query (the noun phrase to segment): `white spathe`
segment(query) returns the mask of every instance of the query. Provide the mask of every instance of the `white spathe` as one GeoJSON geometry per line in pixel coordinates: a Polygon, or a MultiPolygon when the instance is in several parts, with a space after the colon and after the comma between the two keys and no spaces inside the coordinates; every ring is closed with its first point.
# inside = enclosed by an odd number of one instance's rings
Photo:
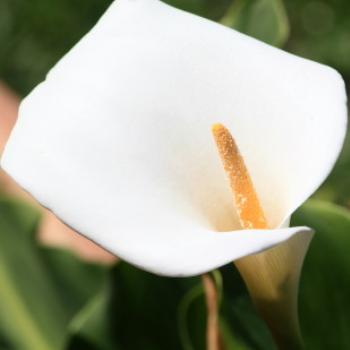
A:
{"type": "Polygon", "coordinates": [[[311,233],[308,228],[280,228],[296,208],[316,189],[329,173],[340,151],[346,128],[346,97],[343,81],[337,72],[328,67],[294,56],[220,25],[173,8],[157,0],[119,0],[113,4],[97,24],[51,71],[46,79],[22,103],[18,120],[2,159],[2,167],[21,185],[66,223],[128,262],[159,274],[184,276],[202,273],[239,258],[262,251],[288,239],[295,234],[311,233]],[[224,124],[232,133],[242,153],[272,230],[240,231],[229,186],[211,134],[211,125],[218,122],[224,124]]]}

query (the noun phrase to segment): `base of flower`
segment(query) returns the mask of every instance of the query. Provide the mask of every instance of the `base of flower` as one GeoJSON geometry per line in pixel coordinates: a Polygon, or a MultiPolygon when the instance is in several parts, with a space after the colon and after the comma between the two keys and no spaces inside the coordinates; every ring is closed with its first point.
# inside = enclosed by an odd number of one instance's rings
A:
{"type": "Polygon", "coordinates": [[[304,233],[293,237],[288,241],[278,246],[261,253],[243,258],[234,262],[246,284],[251,297],[258,311],[267,324],[279,349],[295,350],[302,349],[303,345],[298,316],[298,293],[300,276],[303,263],[306,254],[313,235],[312,233],[304,233]]]}

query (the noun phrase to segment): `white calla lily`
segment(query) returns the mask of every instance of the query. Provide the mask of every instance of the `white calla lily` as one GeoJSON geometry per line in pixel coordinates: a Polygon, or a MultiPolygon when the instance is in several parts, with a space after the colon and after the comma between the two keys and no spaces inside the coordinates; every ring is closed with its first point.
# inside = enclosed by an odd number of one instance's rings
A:
{"type": "Polygon", "coordinates": [[[18,121],[7,145],[2,160],[2,167],[20,184],[66,223],[126,261],[158,274],[184,276],[199,274],[248,255],[255,254],[289,239],[294,235],[310,235],[310,229],[304,227],[282,228],[283,224],[300,204],[312,194],[329,173],[340,151],[346,128],[346,99],[343,81],[333,69],[289,54],[220,25],[173,8],[157,0],[119,0],[113,4],[95,27],[51,70],[46,79],[22,103],[18,121]],[[217,122],[224,124],[232,133],[244,158],[268,222],[269,230],[241,230],[225,175],[211,133],[211,126],[217,122]]]}

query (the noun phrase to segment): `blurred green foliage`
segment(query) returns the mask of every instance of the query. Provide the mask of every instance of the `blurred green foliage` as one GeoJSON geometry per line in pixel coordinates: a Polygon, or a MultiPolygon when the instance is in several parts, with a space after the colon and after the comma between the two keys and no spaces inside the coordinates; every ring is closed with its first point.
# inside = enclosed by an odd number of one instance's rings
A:
{"type": "Polygon", "coordinates": [[[350,257],[349,253],[350,241],[350,215],[348,210],[326,202],[311,201],[301,209],[294,216],[293,224],[298,225],[303,224],[314,228],[316,233],[305,262],[301,283],[300,302],[301,321],[307,349],[348,349],[350,345],[350,335],[349,331],[350,319],[349,293],[350,289],[350,257]]]}
{"type": "Polygon", "coordinates": [[[0,348],[11,349],[60,349],[64,347],[67,324],[89,299],[97,293],[106,278],[107,271],[104,267],[86,264],[82,262],[68,252],[40,247],[36,241],[35,235],[39,219],[38,213],[26,205],[6,198],[0,198],[0,348]]]}
{"type": "MultiPolygon", "coordinates": [[[[346,0],[332,0],[328,1],[306,0],[248,0],[164,0],[174,6],[223,23],[277,46],[286,46],[289,51],[314,60],[331,65],[340,70],[348,82],[350,75],[350,22],[350,2],[346,0]],[[288,34],[291,27],[291,35],[288,34]]],[[[21,94],[26,94],[43,78],[50,67],[82,37],[95,23],[111,2],[111,0],[34,0],[29,2],[22,0],[0,0],[0,76],[4,79],[21,94]]]]}
{"type": "Polygon", "coordinates": [[[299,55],[330,65],[339,70],[348,83],[350,79],[350,2],[347,0],[311,0],[284,0],[291,23],[291,35],[287,47],[288,50],[299,55]]]}
{"type": "Polygon", "coordinates": [[[86,0],[82,1],[76,0],[34,0],[30,1],[18,0],[0,0],[0,77],[5,80],[17,91],[22,95],[26,94],[39,82],[43,80],[48,70],[70,48],[92,27],[110,3],[110,0],[86,0]]]}
{"type": "MultiPolygon", "coordinates": [[[[203,289],[199,278],[175,279],[158,277],[122,263],[110,268],[83,262],[66,251],[42,247],[37,243],[36,234],[39,215],[28,206],[0,196],[0,350],[102,350],[171,349],[198,350],[205,349],[205,329],[206,315],[203,289]]],[[[350,244],[350,214],[347,208],[350,202],[350,140],[348,139],[341,158],[329,179],[315,196],[327,201],[310,201],[294,215],[293,224],[313,226],[317,232],[306,260],[301,282],[300,301],[301,322],[307,349],[350,349],[349,323],[350,259],[347,251],[350,244]],[[339,207],[330,201],[345,206],[339,207]]],[[[175,6],[217,21],[302,56],[331,65],[340,70],[346,81],[350,82],[350,2],[346,0],[233,0],[165,0],[175,6]]],[[[21,95],[25,95],[44,78],[47,71],[80,37],[90,29],[109,4],[111,0],[0,0],[0,76],[21,95]]],[[[227,350],[274,349],[273,341],[265,325],[255,311],[242,280],[232,264],[215,273],[222,279],[220,314],[221,335],[227,350]]]]}
{"type": "Polygon", "coordinates": [[[289,33],[289,22],[282,0],[240,0],[238,1],[233,1],[231,5],[227,10],[220,22],[256,38],[264,41],[272,45],[282,47],[288,39],[289,33]]]}
{"type": "MultiPolygon", "coordinates": [[[[142,349],[149,350],[166,349],[205,350],[206,306],[200,278],[171,278],[159,277],[122,263],[109,268],[83,262],[65,251],[41,247],[34,238],[39,216],[29,206],[1,197],[0,205],[0,349],[27,350],[53,350],[57,349],[78,350],[131,350],[142,349]]],[[[326,202],[311,201],[295,213],[292,225],[308,225],[316,229],[317,233],[306,260],[302,277],[300,297],[302,329],[308,349],[349,349],[350,339],[348,330],[350,310],[348,295],[350,288],[350,261],[348,250],[350,243],[350,215],[348,210],[326,202]]],[[[239,273],[232,263],[216,272],[222,280],[220,314],[222,338],[227,350],[248,349],[268,350],[275,349],[272,339],[265,325],[256,313],[239,273]]]]}

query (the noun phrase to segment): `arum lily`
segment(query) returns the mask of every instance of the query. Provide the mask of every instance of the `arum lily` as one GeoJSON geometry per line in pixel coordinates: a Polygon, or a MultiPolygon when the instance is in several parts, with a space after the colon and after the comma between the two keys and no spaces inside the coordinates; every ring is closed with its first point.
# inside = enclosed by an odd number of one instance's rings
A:
{"type": "Polygon", "coordinates": [[[305,227],[285,227],[293,211],[312,194],[329,173],[341,149],[346,127],[346,100],[343,81],[333,69],[289,54],[220,25],[173,8],[157,0],[119,0],[113,4],[97,24],[49,73],[46,79],[21,104],[19,118],[2,157],[2,166],[15,180],[66,223],[123,259],[142,268],[162,275],[185,276],[200,274],[230,262],[265,250],[295,237],[298,241],[309,242],[311,230],[305,227]],[[257,204],[264,216],[264,224],[242,227],[211,131],[212,125],[218,122],[225,126],[235,140],[250,177],[251,188],[255,190],[257,204]]]}

